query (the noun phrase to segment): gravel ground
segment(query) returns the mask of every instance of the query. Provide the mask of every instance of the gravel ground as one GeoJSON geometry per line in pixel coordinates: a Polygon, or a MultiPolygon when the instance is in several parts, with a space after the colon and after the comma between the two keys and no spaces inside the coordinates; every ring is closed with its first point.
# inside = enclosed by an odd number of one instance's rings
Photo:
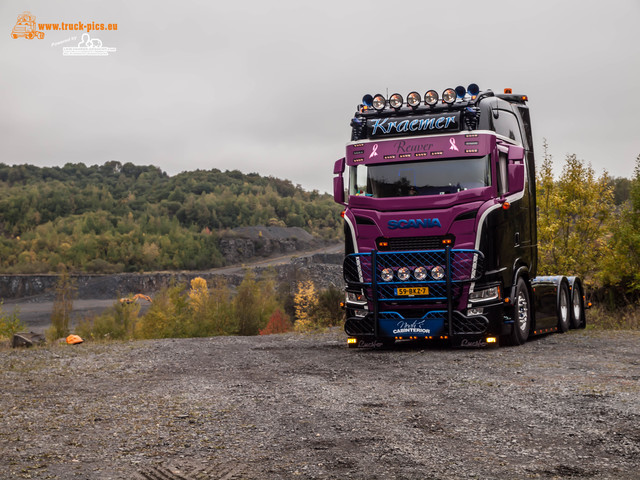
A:
{"type": "Polygon", "coordinates": [[[338,331],[313,335],[286,334],[263,337],[229,337],[52,346],[22,350],[0,349],[0,478],[125,479],[246,479],[296,478],[427,479],[494,479],[549,478],[638,479],[640,466],[640,332],[596,332],[588,330],[543,337],[514,348],[459,350],[420,345],[405,345],[386,350],[347,349],[344,334],[338,331]]]}

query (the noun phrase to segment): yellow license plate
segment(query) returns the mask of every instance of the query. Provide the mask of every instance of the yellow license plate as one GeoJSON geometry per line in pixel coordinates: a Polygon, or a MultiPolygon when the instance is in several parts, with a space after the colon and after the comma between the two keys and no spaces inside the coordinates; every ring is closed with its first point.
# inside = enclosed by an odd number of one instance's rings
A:
{"type": "Polygon", "coordinates": [[[403,288],[396,288],[396,296],[424,296],[429,295],[429,287],[407,287],[403,288]]]}

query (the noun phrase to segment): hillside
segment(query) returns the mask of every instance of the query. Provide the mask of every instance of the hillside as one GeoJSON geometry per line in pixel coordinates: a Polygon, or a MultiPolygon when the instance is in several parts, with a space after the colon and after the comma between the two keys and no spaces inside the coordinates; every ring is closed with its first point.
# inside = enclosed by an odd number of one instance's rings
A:
{"type": "Polygon", "coordinates": [[[338,239],[340,229],[340,209],[329,195],[305,191],[300,185],[294,186],[290,181],[237,171],[201,170],[170,176],[155,166],[139,166],[112,161],[103,165],[67,164],[63,167],[10,166],[0,163],[0,273],[40,273],[55,272],[63,265],[76,272],[111,273],[156,270],[189,270],[219,267],[234,261],[248,251],[261,255],[308,247],[311,243],[338,239]],[[239,250],[233,246],[239,240],[253,237],[242,233],[241,227],[256,227],[261,231],[274,227],[282,228],[275,239],[253,238],[253,247],[244,242],[239,250]],[[285,227],[293,227],[290,238],[282,233],[285,227]],[[308,241],[297,244],[306,235],[308,241]]]}

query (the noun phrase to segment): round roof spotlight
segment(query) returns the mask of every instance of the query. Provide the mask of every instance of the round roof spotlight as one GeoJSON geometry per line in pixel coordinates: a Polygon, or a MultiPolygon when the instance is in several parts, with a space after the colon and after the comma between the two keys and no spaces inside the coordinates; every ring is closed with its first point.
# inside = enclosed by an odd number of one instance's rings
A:
{"type": "Polygon", "coordinates": [[[464,98],[466,94],[467,93],[465,88],[462,86],[457,86],[455,89],[456,94],[458,99],[464,99],[464,98]]]}
{"type": "Polygon", "coordinates": [[[396,110],[401,108],[403,104],[403,96],[397,93],[393,93],[389,99],[389,103],[392,108],[396,109],[396,110]]]}
{"type": "Polygon", "coordinates": [[[478,85],[474,83],[471,83],[467,88],[467,92],[472,96],[476,96],[478,95],[480,90],[478,85]]]}
{"type": "Polygon", "coordinates": [[[432,106],[436,105],[439,99],[438,93],[434,90],[429,90],[429,91],[425,93],[424,100],[426,105],[432,106]]]}
{"type": "Polygon", "coordinates": [[[411,107],[415,109],[416,108],[420,105],[421,101],[421,97],[419,93],[414,91],[410,93],[409,93],[407,97],[407,104],[411,107]]]}
{"type": "Polygon", "coordinates": [[[393,270],[390,268],[386,268],[382,270],[380,275],[382,280],[386,282],[393,280],[393,270]]]}
{"type": "Polygon", "coordinates": [[[454,89],[450,88],[449,88],[445,90],[444,91],[442,95],[443,100],[445,103],[450,105],[454,103],[456,100],[457,95],[454,89]]]}
{"type": "Polygon", "coordinates": [[[411,272],[409,268],[405,267],[402,267],[397,270],[397,275],[399,280],[402,281],[407,281],[410,277],[411,272]]]}
{"type": "Polygon", "coordinates": [[[424,281],[427,277],[427,270],[425,267],[421,266],[417,267],[414,271],[414,276],[416,280],[420,281],[424,281]]]}
{"type": "Polygon", "coordinates": [[[386,105],[386,100],[384,96],[380,94],[378,94],[374,96],[372,101],[372,105],[375,110],[380,111],[384,110],[384,109],[386,105]]]}
{"type": "Polygon", "coordinates": [[[373,99],[373,97],[369,94],[367,94],[363,96],[362,100],[362,104],[367,107],[372,107],[373,99]]]}

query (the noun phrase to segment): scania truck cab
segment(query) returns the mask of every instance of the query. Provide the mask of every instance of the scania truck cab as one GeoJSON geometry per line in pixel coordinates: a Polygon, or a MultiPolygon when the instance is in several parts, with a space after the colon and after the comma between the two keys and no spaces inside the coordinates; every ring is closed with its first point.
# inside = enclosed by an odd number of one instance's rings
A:
{"type": "Polygon", "coordinates": [[[346,287],[345,328],[350,346],[381,346],[404,340],[443,341],[456,346],[520,345],[532,335],[585,327],[584,289],[579,278],[568,275],[537,277],[535,163],[527,96],[510,93],[496,94],[472,84],[468,87],[446,88],[440,96],[435,90],[407,95],[365,95],[351,122],[351,140],[346,147],[346,156],[334,163],[334,199],[344,206],[345,257],[343,270],[346,287]]]}

